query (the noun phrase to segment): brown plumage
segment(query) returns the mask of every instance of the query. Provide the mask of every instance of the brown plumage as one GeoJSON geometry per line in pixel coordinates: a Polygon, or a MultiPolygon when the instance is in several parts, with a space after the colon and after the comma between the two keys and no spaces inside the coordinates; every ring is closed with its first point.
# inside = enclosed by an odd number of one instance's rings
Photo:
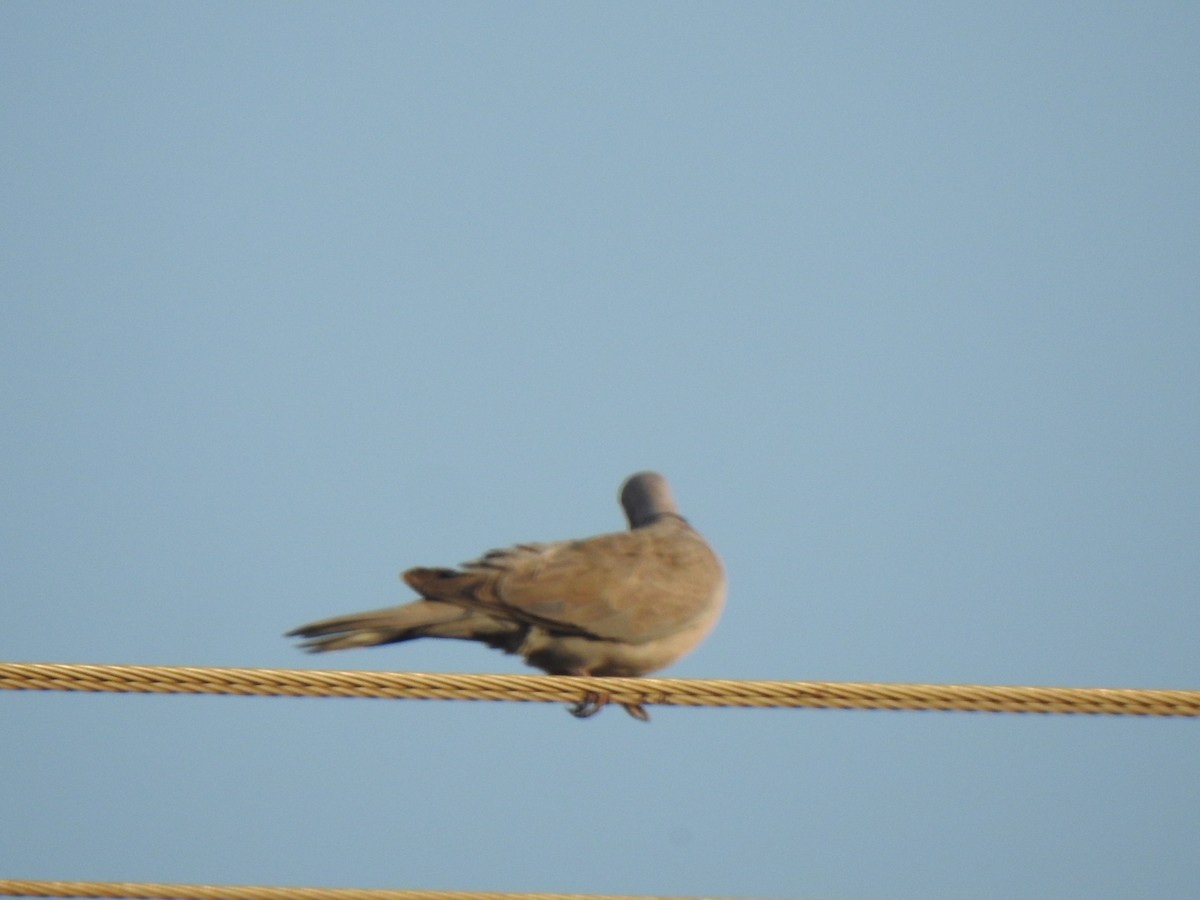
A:
{"type": "MultiPolygon", "coordinates": [[[[305,638],[304,649],[317,652],[398,642],[427,637],[473,640],[523,657],[528,664],[557,675],[642,676],[671,664],[696,647],[715,625],[724,604],[725,580],[719,560],[700,535],[678,514],[666,480],[656,473],[638,473],[626,481],[619,496],[631,530],[591,538],[544,544],[523,544],[489,553],[458,568],[413,568],[402,577],[422,598],[405,605],[322,620],[292,630],[288,636],[305,638]]],[[[595,697],[575,708],[576,715],[589,715],[604,704],[604,698],[595,697]]],[[[628,707],[632,714],[645,717],[639,707],[628,707]]]]}

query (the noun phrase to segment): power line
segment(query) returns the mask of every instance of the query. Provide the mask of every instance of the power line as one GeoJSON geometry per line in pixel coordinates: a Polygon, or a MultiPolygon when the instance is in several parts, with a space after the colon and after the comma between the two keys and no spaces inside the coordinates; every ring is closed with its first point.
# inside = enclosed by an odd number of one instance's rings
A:
{"type": "Polygon", "coordinates": [[[644,897],[547,893],[518,893],[400,890],[336,889],[254,886],[223,886],[158,883],[65,881],[0,880],[0,896],[95,898],[134,898],[138,900],[688,900],[688,898],[644,897]]]}
{"type": "Polygon", "coordinates": [[[724,707],[916,710],[1200,717],[1200,691],[1129,689],[818,682],[808,682],[410,673],[347,671],[16,663],[0,663],[0,689],[20,690],[309,697],[335,697],[576,703],[597,698],[619,704],[724,707]]]}

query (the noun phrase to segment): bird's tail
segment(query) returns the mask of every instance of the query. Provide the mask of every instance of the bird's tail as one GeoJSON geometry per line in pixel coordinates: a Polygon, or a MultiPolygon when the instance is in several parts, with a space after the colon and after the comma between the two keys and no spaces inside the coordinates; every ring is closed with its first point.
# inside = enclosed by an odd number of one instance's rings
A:
{"type": "Polygon", "coordinates": [[[310,623],[289,631],[285,636],[303,638],[301,648],[309,652],[321,652],[401,642],[429,635],[439,637],[438,628],[471,616],[471,612],[461,607],[444,603],[420,600],[405,605],[341,616],[310,623]]]}

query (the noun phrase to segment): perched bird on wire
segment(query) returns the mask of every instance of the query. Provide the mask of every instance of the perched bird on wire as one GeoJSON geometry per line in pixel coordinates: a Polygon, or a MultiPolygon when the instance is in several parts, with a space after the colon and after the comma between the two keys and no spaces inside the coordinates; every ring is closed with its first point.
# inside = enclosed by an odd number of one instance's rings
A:
{"type": "MultiPolygon", "coordinates": [[[[665,477],[647,471],[630,476],[621,489],[620,498],[630,530],[579,540],[522,544],[488,553],[457,568],[412,568],[401,577],[421,598],[405,605],[341,616],[304,625],[286,635],[305,639],[303,649],[319,652],[400,642],[426,637],[473,640],[521,657],[529,664],[553,675],[641,676],[671,665],[696,647],[715,626],[724,605],[726,586],[721,563],[710,547],[678,512],[665,477]]],[[[609,701],[604,695],[590,694],[570,711],[580,717],[591,716],[609,701]]],[[[625,704],[631,715],[644,720],[648,717],[640,705],[625,704]]]]}

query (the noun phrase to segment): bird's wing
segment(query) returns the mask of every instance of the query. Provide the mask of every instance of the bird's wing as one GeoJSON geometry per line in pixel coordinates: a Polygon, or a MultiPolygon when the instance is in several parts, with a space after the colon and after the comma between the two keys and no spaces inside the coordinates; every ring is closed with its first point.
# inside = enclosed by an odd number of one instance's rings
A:
{"type": "Polygon", "coordinates": [[[724,577],[719,563],[702,538],[681,520],[669,517],[642,528],[583,540],[544,544],[527,544],[491,552],[459,569],[415,569],[405,573],[405,580],[426,598],[471,606],[551,630],[634,644],[662,639],[697,621],[724,600],[724,577]]]}

